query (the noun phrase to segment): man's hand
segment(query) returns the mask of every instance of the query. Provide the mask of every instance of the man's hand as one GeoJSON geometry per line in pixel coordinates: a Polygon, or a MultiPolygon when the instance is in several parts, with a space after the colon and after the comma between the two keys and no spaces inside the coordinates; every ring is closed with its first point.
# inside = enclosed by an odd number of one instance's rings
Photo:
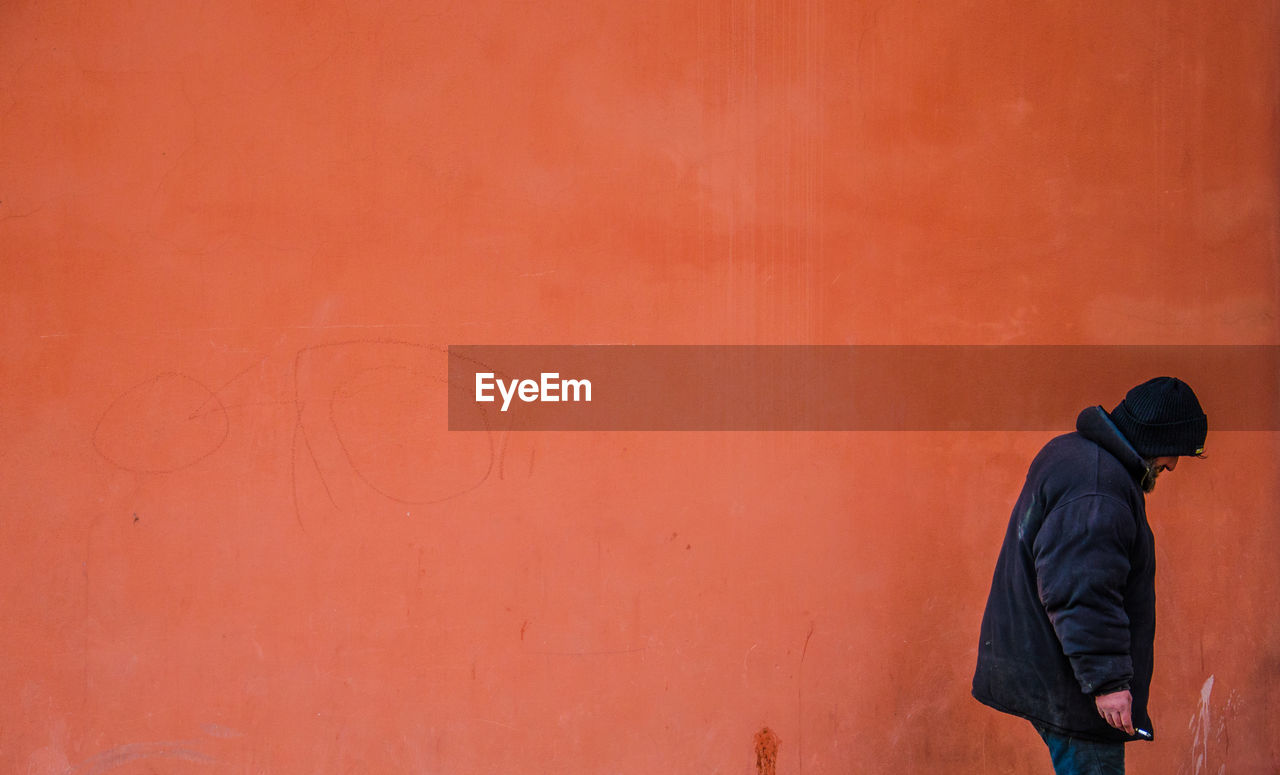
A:
{"type": "Polygon", "coordinates": [[[1134,735],[1135,731],[1132,722],[1132,695],[1128,689],[1096,696],[1095,703],[1099,714],[1110,726],[1124,731],[1130,735],[1134,735]]]}

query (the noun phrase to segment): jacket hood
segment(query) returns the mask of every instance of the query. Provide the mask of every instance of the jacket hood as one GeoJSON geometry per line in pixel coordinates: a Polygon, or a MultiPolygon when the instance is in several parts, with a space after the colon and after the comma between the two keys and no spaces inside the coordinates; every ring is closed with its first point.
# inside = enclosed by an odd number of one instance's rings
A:
{"type": "Polygon", "coordinates": [[[1139,480],[1147,472],[1147,463],[1120,431],[1105,410],[1100,406],[1094,406],[1085,409],[1079,414],[1076,423],[1076,430],[1085,438],[1096,443],[1120,461],[1139,480]]]}

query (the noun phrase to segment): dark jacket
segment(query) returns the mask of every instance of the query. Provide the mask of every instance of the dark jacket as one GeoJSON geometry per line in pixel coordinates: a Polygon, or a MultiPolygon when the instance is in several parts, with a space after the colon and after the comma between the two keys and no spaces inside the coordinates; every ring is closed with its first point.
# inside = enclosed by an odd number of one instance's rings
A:
{"type": "Polygon", "coordinates": [[[1140,482],[1146,466],[1100,406],[1084,410],[1077,419],[1077,431],[1051,440],[1034,459],[1012,514],[995,572],[983,620],[972,692],[976,699],[998,710],[1023,717],[1060,733],[1101,741],[1139,740],[1109,726],[1098,714],[1093,696],[1128,686],[1133,696],[1133,726],[1153,732],[1147,706],[1152,666],[1155,614],[1153,537],[1145,515],[1145,501],[1140,482]]]}

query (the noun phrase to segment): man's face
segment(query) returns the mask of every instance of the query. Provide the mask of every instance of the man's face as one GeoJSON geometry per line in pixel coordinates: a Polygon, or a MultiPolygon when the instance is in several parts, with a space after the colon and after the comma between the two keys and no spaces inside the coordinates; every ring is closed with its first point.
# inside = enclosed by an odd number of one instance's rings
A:
{"type": "Polygon", "coordinates": [[[1163,471],[1171,471],[1175,469],[1178,461],[1178,456],[1163,456],[1152,459],[1147,473],[1142,482],[1144,492],[1150,492],[1154,490],[1157,478],[1163,471]]]}

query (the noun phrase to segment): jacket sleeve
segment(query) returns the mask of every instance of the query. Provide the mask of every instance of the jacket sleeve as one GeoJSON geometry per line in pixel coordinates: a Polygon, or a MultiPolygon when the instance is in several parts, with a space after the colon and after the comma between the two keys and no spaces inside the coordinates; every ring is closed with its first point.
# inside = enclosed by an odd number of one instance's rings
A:
{"type": "Polygon", "coordinates": [[[1048,513],[1032,544],[1039,596],[1083,693],[1091,695],[1124,687],[1133,676],[1129,622],[1124,606],[1124,593],[1130,568],[1130,554],[1136,535],[1136,523],[1130,508],[1122,501],[1103,495],[1087,495],[1060,505],[1048,513]]]}

